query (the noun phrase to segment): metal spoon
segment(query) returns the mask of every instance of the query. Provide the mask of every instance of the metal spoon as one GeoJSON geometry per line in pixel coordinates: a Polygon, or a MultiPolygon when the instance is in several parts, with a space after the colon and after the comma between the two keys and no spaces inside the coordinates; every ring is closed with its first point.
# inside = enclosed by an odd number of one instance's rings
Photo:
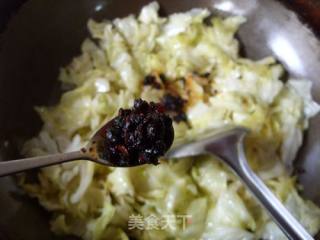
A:
{"type": "Polygon", "coordinates": [[[43,156],[27,158],[20,159],[0,162],[0,177],[17,173],[25,171],[31,169],[39,168],[48,166],[62,163],[77,160],[88,160],[96,162],[105,165],[110,166],[114,166],[107,160],[101,159],[99,156],[98,148],[97,146],[99,142],[103,140],[103,134],[108,123],[105,125],[95,133],[86,146],[77,151],[65,153],[61,153],[43,156]]]}
{"type": "MultiPolygon", "coordinates": [[[[244,137],[248,133],[247,129],[239,127],[227,127],[214,132],[211,132],[197,139],[193,139],[187,143],[177,144],[168,151],[165,158],[181,158],[189,156],[194,156],[206,154],[211,154],[216,156],[231,168],[247,187],[266,210],[288,238],[294,240],[312,240],[312,237],[304,228],[289,212],[260,179],[250,168],[248,164],[244,153],[243,144],[244,137]]],[[[99,158],[99,152],[97,152],[97,144],[103,137],[104,128],[101,128],[94,136],[86,147],[78,151],[67,153],[8,161],[6,162],[0,162],[0,176],[3,176],[15,173],[34,168],[43,167],[51,165],[80,159],[93,161],[104,165],[117,167],[106,160],[99,158]]]]}
{"type": "Polygon", "coordinates": [[[295,218],[291,214],[275,196],[255,173],[251,169],[245,156],[243,145],[243,141],[249,130],[241,127],[231,127],[229,128],[222,129],[217,132],[210,132],[207,136],[176,147],[167,152],[166,157],[171,158],[180,158],[190,156],[194,156],[206,154],[211,154],[216,156],[231,168],[236,175],[238,176],[259,202],[267,211],[274,221],[288,238],[292,240],[312,240],[313,238],[295,218]]]}

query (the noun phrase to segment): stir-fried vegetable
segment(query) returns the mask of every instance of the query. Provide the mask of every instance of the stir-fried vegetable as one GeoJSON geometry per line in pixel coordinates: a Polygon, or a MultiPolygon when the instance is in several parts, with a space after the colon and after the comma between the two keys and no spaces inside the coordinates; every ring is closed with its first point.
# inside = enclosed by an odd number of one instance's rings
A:
{"type": "MultiPolygon", "coordinates": [[[[132,16],[98,23],[90,20],[88,24],[92,39],[85,40],[82,46],[82,54],[74,59],[71,64],[61,70],[60,81],[75,88],[63,94],[59,104],[53,107],[36,107],[44,123],[41,134],[25,143],[23,154],[33,156],[79,149],[101,125],[115,116],[119,108],[131,106],[136,97],[151,101],[160,101],[169,90],[184,99],[187,120],[174,123],[176,140],[200,134],[210,128],[217,128],[229,124],[245,126],[252,130],[246,141],[246,152],[252,167],[305,227],[314,235],[320,228],[320,210],[315,205],[299,196],[294,178],[289,175],[293,160],[302,142],[303,131],[308,127],[308,119],[319,111],[319,106],[312,99],[310,93],[311,85],[310,81],[291,79],[284,83],[281,79],[284,69],[271,56],[256,62],[239,56],[239,44],[233,35],[244,21],[243,17],[209,18],[210,12],[205,9],[193,9],[187,12],[173,14],[165,18],[158,15],[159,4],[153,2],[143,8],[138,17],[132,16]],[[157,88],[143,84],[144,78],[150,74],[165,77],[157,88]]],[[[39,170],[37,182],[29,182],[26,177],[21,177],[21,184],[30,196],[36,197],[43,206],[52,213],[51,227],[56,234],[72,234],[86,239],[101,240],[105,239],[124,240],[133,237],[137,239],[212,239],[216,240],[259,239],[285,239],[281,232],[232,173],[213,157],[200,157],[176,161],[171,159],[157,166],[143,166],[135,168],[109,168],[84,161],[77,161],[39,170]]]]}

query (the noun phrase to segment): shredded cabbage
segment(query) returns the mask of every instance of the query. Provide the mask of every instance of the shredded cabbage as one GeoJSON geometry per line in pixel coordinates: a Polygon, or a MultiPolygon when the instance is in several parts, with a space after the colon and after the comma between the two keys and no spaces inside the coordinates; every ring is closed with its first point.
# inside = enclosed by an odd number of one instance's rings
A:
{"type": "MultiPolygon", "coordinates": [[[[288,174],[302,141],[303,132],[308,126],[308,119],[319,112],[320,106],[311,98],[311,81],[292,79],[285,83],[281,81],[284,69],[271,56],[256,62],[239,56],[239,44],[234,35],[245,19],[237,16],[224,18],[216,17],[209,18],[210,12],[206,9],[196,9],[163,17],[158,16],[159,4],[153,1],[143,8],[138,16],[130,16],[100,23],[90,20],[88,24],[92,39],[88,39],[83,42],[81,55],[77,57],[66,67],[61,69],[60,78],[63,84],[74,88],[63,94],[58,105],[51,107],[36,107],[44,123],[40,134],[25,143],[22,153],[29,157],[79,149],[101,125],[116,115],[119,107],[130,107],[136,97],[151,101],[159,101],[165,90],[142,85],[143,79],[149,73],[162,73],[176,86],[176,91],[189,100],[186,111],[190,126],[183,122],[174,124],[176,140],[200,134],[210,128],[218,128],[227,124],[245,126],[252,130],[245,144],[247,156],[252,167],[263,179],[285,205],[310,233],[315,234],[320,230],[320,211],[318,207],[298,195],[295,179],[288,174]],[[207,73],[206,87],[201,82],[201,77],[195,73],[202,74],[207,73]]],[[[283,235],[239,181],[225,166],[213,157],[199,157],[180,160],[168,160],[157,166],[143,166],[129,169],[110,168],[81,160],[45,168],[39,171],[37,181],[30,182],[26,175],[20,178],[21,185],[30,196],[37,198],[42,206],[52,213],[51,228],[58,235],[75,235],[87,240],[120,239],[193,239],[219,240],[284,239],[283,235]]]]}

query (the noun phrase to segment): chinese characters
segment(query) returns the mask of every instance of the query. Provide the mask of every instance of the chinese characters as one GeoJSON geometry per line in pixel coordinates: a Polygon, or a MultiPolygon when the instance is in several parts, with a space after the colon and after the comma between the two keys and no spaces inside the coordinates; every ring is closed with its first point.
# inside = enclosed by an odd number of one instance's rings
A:
{"type": "Polygon", "coordinates": [[[131,230],[162,230],[169,229],[174,230],[177,228],[181,228],[184,230],[187,226],[188,225],[192,223],[192,216],[190,215],[172,215],[174,214],[169,215],[157,216],[153,214],[152,214],[148,216],[143,216],[139,214],[135,215],[133,214],[129,216],[128,223],[128,229],[131,230]]]}

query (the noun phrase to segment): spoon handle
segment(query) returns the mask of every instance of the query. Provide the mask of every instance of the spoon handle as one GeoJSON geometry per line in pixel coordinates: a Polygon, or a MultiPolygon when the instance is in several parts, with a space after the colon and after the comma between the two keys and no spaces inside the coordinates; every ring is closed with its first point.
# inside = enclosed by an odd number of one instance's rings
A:
{"type": "Polygon", "coordinates": [[[56,154],[52,155],[36,157],[20,159],[18,160],[13,160],[0,162],[0,177],[20,172],[31,169],[48,166],[60,163],[71,161],[74,160],[87,159],[89,158],[85,154],[80,151],[74,151],[76,152],[64,153],[56,154]]]}
{"type": "Polygon", "coordinates": [[[239,163],[239,167],[234,170],[244,183],[249,189],[261,204],[269,213],[273,219],[282,230],[287,237],[292,240],[313,240],[313,238],[305,229],[291,214],[278,199],[269,189],[257,175],[252,171],[247,162],[244,152],[242,143],[239,143],[238,148],[239,163]]]}

